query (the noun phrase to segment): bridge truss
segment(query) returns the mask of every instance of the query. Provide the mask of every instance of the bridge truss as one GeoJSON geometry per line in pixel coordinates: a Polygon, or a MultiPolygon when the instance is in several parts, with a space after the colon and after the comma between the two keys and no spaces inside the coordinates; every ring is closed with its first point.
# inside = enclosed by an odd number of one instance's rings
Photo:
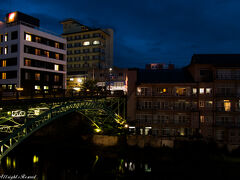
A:
{"type": "Polygon", "coordinates": [[[87,99],[76,100],[70,99],[62,101],[41,103],[23,103],[6,105],[1,108],[0,115],[0,160],[13,149],[19,144],[32,134],[49,123],[55,120],[72,112],[78,112],[87,118],[94,129],[95,133],[110,134],[119,134],[123,132],[126,125],[125,115],[126,113],[126,102],[125,98],[117,97],[112,98],[87,99]]]}

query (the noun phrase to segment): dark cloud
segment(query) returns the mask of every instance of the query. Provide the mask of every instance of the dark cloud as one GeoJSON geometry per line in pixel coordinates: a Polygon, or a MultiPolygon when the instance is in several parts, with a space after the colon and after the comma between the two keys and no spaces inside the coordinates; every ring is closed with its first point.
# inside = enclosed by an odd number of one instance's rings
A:
{"type": "Polygon", "coordinates": [[[236,0],[203,0],[199,1],[187,0],[160,0],[148,0],[150,1],[128,0],[115,1],[109,0],[78,0],[80,1],[72,0],[30,0],[1,0],[0,5],[0,17],[3,18],[6,13],[12,10],[18,10],[37,17],[41,20],[41,26],[45,29],[61,34],[62,28],[58,21],[68,18],[74,18],[78,20],[82,23],[93,27],[110,28],[114,28],[114,64],[118,66],[127,67],[143,67],[145,63],[152,62],[170,62],[175,63],[179,66],[187,65],[193,53],[240,53],[239,42],[240,44],[240,25],[238,21],[240,17],[239,9],[240,5],[240,1],[236,0]]]}

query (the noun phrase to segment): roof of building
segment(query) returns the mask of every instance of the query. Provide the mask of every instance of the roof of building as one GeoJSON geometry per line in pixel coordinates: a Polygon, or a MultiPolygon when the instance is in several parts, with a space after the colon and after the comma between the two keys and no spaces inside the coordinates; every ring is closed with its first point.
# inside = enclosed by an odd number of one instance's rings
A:
{"type": "Polygon", "coordinates": [[[215,66],[240,66],[240,54],[195,54],[192,56],[191,63],[192,64],[211,64],[215,66]]]}
{"type": "Polygon", "coordinates": [[[154,70],[140,69],[142,70],[138,70],[138,83],[193,83],[194,81],[192,77],[189,72],[185,69],[175,69],[169,70],[171,69],[154,70]]]}
{"type": "Polygon", "coordinates": [[[76,20],[72,18],[67,18],[69,19],[66,19],[60,22],[61,24],[70,23],[75,23],[80,25],[84,25],[82,24],[81,24],[76,20]]]}

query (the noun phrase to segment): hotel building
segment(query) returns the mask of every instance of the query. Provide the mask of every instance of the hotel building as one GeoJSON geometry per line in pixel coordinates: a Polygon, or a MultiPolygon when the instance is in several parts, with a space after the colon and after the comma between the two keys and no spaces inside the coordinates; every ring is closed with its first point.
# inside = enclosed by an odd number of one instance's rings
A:
{"type": "Polygon", "coordinates": [[[13,12],[6,15],[6,20],[0,24],[0,87],[4,90],[12,90],[17,89],[22,90],[22,93],[27,95],[41,93],[45,94],[51,92],[58,92],[66,88],[66,40],[62,38],[47,32],[39,28],[39,20],[35,18],[20,12],[13,12]]]}
{"type": "MultiPolygon", "coordinates": [[[[87,26],[81,24],[77,21],[73,19],[68,19],[61,22],[63,25],[63,32],[62,37],[66,38],[67,42],[67,61],[68,83],[73,78],[88,79],[88,77],[93,77],[88,74],[95,72],[99,70],[112,68],[113,64],[113,29],[107,29],[91,28],[87,26]]],[[[71,85],[68,87],[72,87],[71,85]]]]}

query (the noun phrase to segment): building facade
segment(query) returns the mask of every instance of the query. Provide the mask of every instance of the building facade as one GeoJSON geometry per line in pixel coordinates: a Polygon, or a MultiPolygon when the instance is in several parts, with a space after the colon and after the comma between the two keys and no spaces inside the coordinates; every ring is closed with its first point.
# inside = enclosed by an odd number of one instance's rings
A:
{"type": "Polygon", "coordinates": [[[123,94],[127,94],[128,79],[127,72],[128,74],[128,69],[113,67],[115,68],[103,69],[99,69],[91,71],[89,71],[87,75],[83,77],[83,76],[77,74],[68,75],[67,83],[68,85],[68,89],[79,90],[81,90],[82,85],[87,79],[89,80],[93,80],[97,82],[97,86],[100,87],[105,90],[109,90],[113,93],[116,93],[116,91],[122,91],[123,94]]]}
{"type": "Polygon", "coordinates": [[[69,75],[75,75],[77,74],[83,77],[88,77],[88,73],[95,70],[102,69],[108,69],[112,67],[113,63],[113,29],[99,29],[91,28],[81,24],[75,20],[71,19],[67,19],[69,20],[62,21],[63,27],[63,32],[62,37],[67,38],[67,55],[68,55],[67,59],[68,63],[67,68],[69,75]]]}
{"type": "Polygon", "coordinates": [[[155,136],[172,138],[179,137],[201,137],[208,140],[214,140],[220,143],[239,145],[240,143],[240,62],[240,55],[206,55],[193,55],[191,62],[188,66],[182,69],[145,70],[129,70],[128,75],[129,79],[128,88],[128,117],[130,129],[133,133],[138,133],[144,135],[150,134],[155,136]]]}
{"type": "Polygon", "coordinates": [[[21,89],[23,94],[35,94],[42,93],[46,94],[52,91],[56,92],[66,88],[66,40],[62,38],[43,31],[39,28],[39,20],[37,19],[19,12],[15,12],[7,14],[5,23],[2,22],[0,26],[0,73],[0,85],[3,90],[8,90],[21,89]]]}

